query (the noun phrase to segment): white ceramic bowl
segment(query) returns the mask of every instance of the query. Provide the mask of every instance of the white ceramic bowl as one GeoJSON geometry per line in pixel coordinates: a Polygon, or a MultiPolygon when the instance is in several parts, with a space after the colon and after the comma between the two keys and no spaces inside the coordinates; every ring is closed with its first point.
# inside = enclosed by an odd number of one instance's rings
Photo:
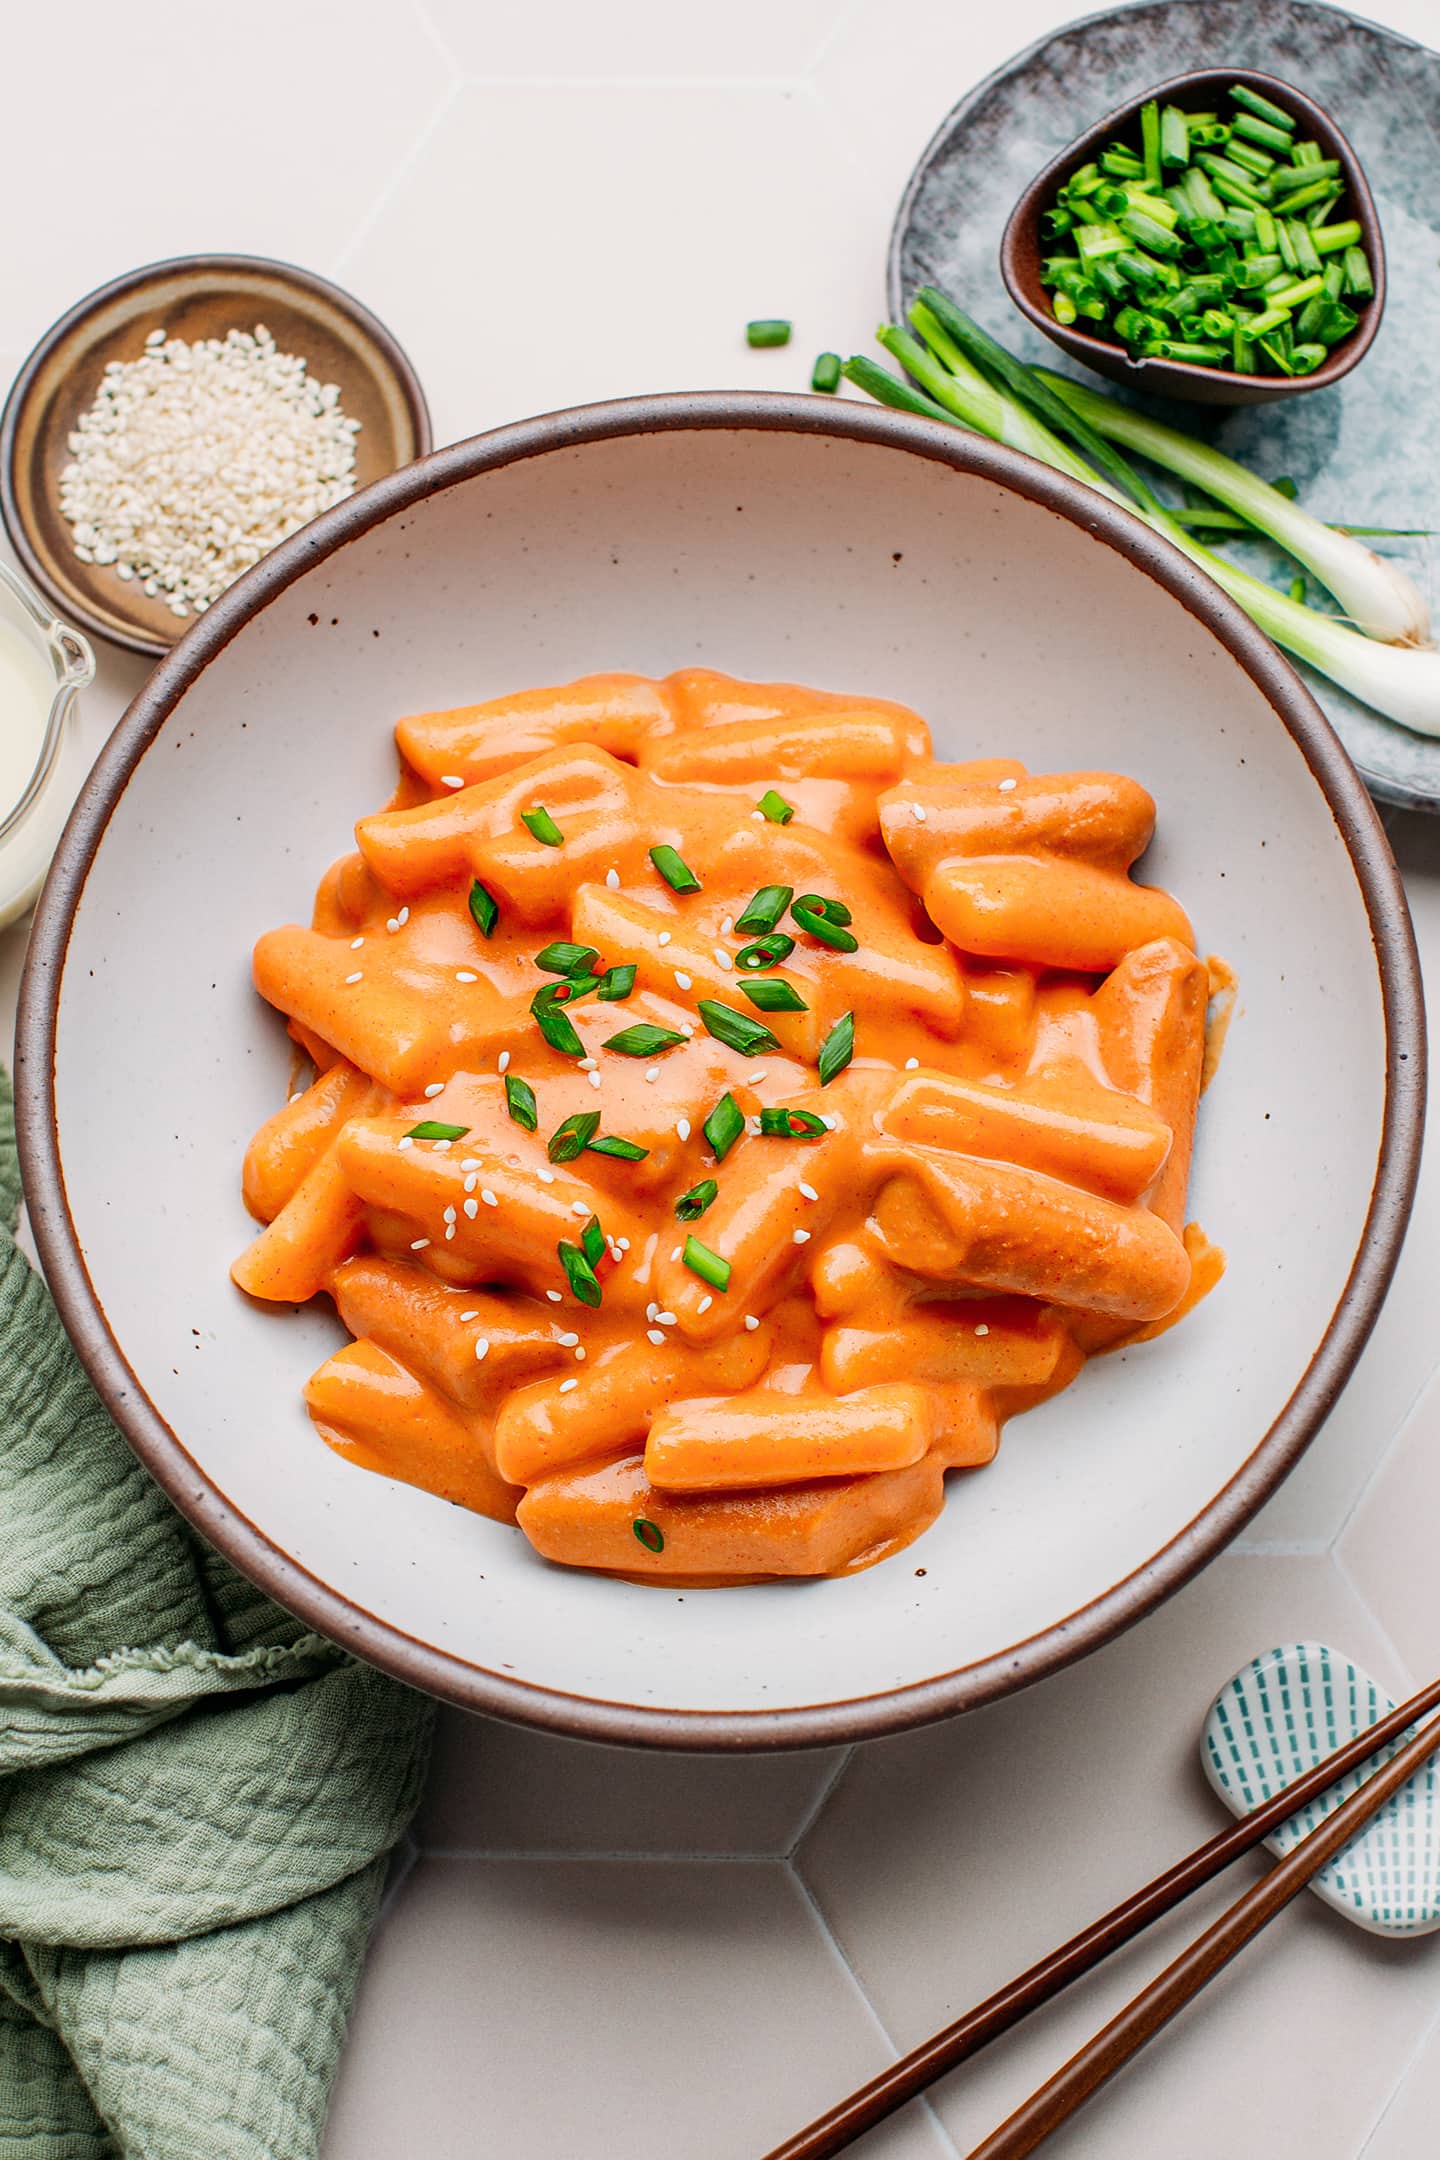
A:
{"type": "Polygon", "coordinates": [[[593,1737],[712,1748],[816,1743],[888,1731],[992,1698],[1048,1672],[1141,1616],[1232,1537],[1296,1459],[1347,1377],[1390,1278],[1414,1184],[1423,1106],[1423,1013],[1405,900],[1371,804],[1292,670],[1202,575],[1105,502],[1023,459],[932,424],[846,402],[719,394],[632,401],[522,424],[436,454],[331,511],[241,580],[158,668],[105,751],[67,832],[37,922],[22,1011],[20,1085],[26,1174],[40,1247],[72,1335],[122,1427],[177,1504],[218,1547],[289,1606],[375,1663],[465,1705],[593,1737]],[[262,927],[306,915],[318,873],[392,784],[394,718],[610,667],[658,673],[693,663],[905,700],[928,718],[941,755],[1016,754],[1037,769],[1110,766],[1143,780],[1161,806],[1149,871],[1184,898],[1203,943],[1236,966],[1242,993],[1221,1075],[1203,1104],[1191,1210],[1230,1253],[1226,1281],[1185,1325],[1149,1346],[1098,1362],[1059,1400],[1013,1424],[995,1466],[953,1481],[946,1512],[904,1556],[855,1578],[679,1594],[547,1567],[515,1532],[349,1466],[312,1434],[301,1383],[342,1334],[328,1308],[266,1311],[232,1289],[226,1268],[248,1233],[238,1182],[243,1146],[286,1089],[287,1038],[250,988],[249,949],[262,927]]]}

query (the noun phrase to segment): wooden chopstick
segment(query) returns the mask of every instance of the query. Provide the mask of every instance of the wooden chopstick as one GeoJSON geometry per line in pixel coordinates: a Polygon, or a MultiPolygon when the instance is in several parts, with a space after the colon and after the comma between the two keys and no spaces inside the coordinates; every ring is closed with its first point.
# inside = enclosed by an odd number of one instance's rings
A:
{"type": "Polygon", "coordinates": [[[828,2160],[1061,1991],[1256,1846],[1278,1826],[1405,1732],[1419,1718],[1440,1705],[1440,1679],[1435,1680],[1391,1713],[1171,1867],[954,2022],[946,2026],[767,2154],[764,2160],[828,2160]]]}
{"type": "Polygon", "coordinates": [[[966,2160],[1022,2160],[1136,2053],[1260,1931],[1275,1917],[1440,1747],[1440,1718],[1436,1718],[1238,1899],[1169,1966],[970,2154],[966,2160]]]}

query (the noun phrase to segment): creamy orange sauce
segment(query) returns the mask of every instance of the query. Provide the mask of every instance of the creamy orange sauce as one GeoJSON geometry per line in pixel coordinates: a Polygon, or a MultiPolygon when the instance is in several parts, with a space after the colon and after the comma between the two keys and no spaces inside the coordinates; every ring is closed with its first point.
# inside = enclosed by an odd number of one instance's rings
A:
{"type": "Polygon", "coordinates": [[[306,1399],[323,1438],[354,1461],[520,1527],[549,1560],[672,1582],[851,1572],[904,1547],[942,1508],[946,1471],[987,1463],[1007,1418],[1067,1386],[1088,1354],[1159,1331],[1213,1283],[1221,1261],[1183,1217],[1212,983],[1179,903],[1129,875],[1153,833],[1154,803],[1134,781],[1097,771],[1034,777],[1012,759],[936,763],[924,722],[905,707],[695,671],[656,681],[614,674],[401,722],[402,788],[322,881],[312,926],[271,930],[255,948],[256,986],[284,1015],[319,1076],[259,1131],[245,1159],[244,1198],[265,1227],[232,1271],[250,1295],[290,1303],[328,1291],[355,1340],[314,1374],[306,1399]],[[794,945],[752,972],[738,921],[763,887],[844,904],[831,942],[785,908],[773,927],[794,945]],[[594,952],[578,994],[557,999],[579,1047],[546,1041],[531,1000],[564,981],[535,960],[555,940],[594,952]],[[590,1116],[642,1157],[547,1149],[565,1121],[590,1116]],[[674,890],[650,857],[657,845],[677,850],[699,890],[674,890]],[[787,983],[802,1010],[756,1010],[746,987],[787,983]],[[661,1047],[633,1057],[612,1039],[641,1024],[667,1031],[661,1047]],[[728,1096],[740,1131],[721,1154],[706,1124],[728,1096]],[[793,1138],[760,1131],[761,1111],[786,1109],[806,1131],[793,1138]],[[737,1048],[718,1005],[767,1036],[737,1048]],[[779,824],[756,808],[770,790],[794,811],[779,824]],[[850,1015],[854,1054],[832,1073],[850,1015]]]}

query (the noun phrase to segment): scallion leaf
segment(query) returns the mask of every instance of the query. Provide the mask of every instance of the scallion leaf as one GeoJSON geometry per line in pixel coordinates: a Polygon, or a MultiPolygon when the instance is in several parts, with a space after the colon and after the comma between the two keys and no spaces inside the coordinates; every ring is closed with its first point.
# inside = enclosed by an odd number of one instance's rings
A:
{"type": "Polygon", "coordinates": [[[580,1242],[583,1255],[593,1268],[606,1253],[606,1238],[597,1216],[591,1215],[582,1232],[580,1242]]]}
{"type": "Polygon", "coordinates": [[[841,358],[837,353],[826,351],[818,356],[812,369],[811,388],[817,392],[832,394],[838,389],[841,378],[841,358]]]}
{"type": "Polygon", "coordinates": [[[551,1162],[562,1163],[574,1160],[584,1151],[598,1130],[600,1119],[599,1112],[575,1113],[564,1120],[552,1135],[547,1145],[547,1155],[551,1162]]]}
{"type": "Polygon", "coordinates": [[[648,1023],[636,1023],[605,1041],[604,1047],[630,1057],[649,1057],[657,1052],[682,1043],[685,1039],[678,1031],[648,1023]]]}
{"type": "Polygon", "coordinates": [[[818,1064],[820,1085],[825,1086],[850,1064],[854,1053],[854,1013],[845,1013],[830,1029],[821,1047],[818,1064]]]}
{"type": "Polygon", "coordinates": [[[665,1537],[658,1525],[648,1518],[636,1518],[632,1523],[632,1531],[637,1540],[650,1552],[657,1555],[663,1551],[665,1546],[665,1537]]]}
{"type": "Polygon", "coordinates": [[[666,843],[650,848],[649,855],[651,862],[672,890],[683,895],[701,891],[701,882],[675,849],[666,843]]]}
{"type": "Polygon", "coordinates": [[[756,981],[741,984],[742,991],[760,1011],[789,1012],[803,1012],[809,1009],[805,1001],[790,983],[780,979],[766,977],[756,981]]]}
{"type": "Polygon", "coordinates": [[[683,1254],[684,1265],[715,1289],[723,1292],[728,1289],[731,1273],[731,1264],[691,1234],[687,1236],[683,1254]]]}
{"type": "Polygon", "coordinates": [[[634,988],[637,971],[636,964],[630,963],[611,967],[600,980],[597,995],[601,1001],[621,1001],[629,997],[634,988]]]}
{"type": "Polygon", "coordinates": [[[735,955],[736,966],[746,971],[755,972],[778,966],[794,950],[795,940],[786,933],[774,931],[742,947],[735,955]]]}
{"type": "Polygon", "coordinates": [[[555,940],[536,954],[534,963],[538,969],[563,977],[572,977],[589,973],[599,956],[595,948],[555,940]]]}
{"type": "Polygon", "coordinates": [[[453,1141],[462,1138],[470,1131],[469,1127],[425,1119],[410,1129],[406,1138],[434,1141],[453,1141]]]}
{"type": "Polygon", "coordinates": [[[858,951],[858,940],[850,930],[831,920],[825,909],[827,904],[818,896],[806,895],[792,903],[790,911],[793,919],[812,937],[834,950],[845,952],[858,951]]]}
{"type": "Polygon", "coordinates": [[[507,1074],[504,1082],[507,1107],[510,1118],[525,1129],[534,1132],[538,1126],[538,1108],[535,1094],[527,1082],[516,1076],[507,1074]]]}
{"type": "Polygon", "coordinates": [[[492,934],[500,913],[499,905],[495,898],[480,880],[473,878],[468,898],[469,912],[482,934],[488,939],[492,934]]]}
{"type": "Polygon", "coordinates": [[[816,1114],[780,1106],[762,1108],[760,1115],[760,1130],[762,1136],[796,1139],[822,1139],[828,1130],[823,1119],[816,1114]]]}
{"type": "Polygon", "coordinates": [[[619,1136],[604,1136],[588,1141],[588,1151],[623,1161],[637,1161],[645,1159],[650,1151],[645,1147],[619,1136]]]}
{"type": "Polygon", "coordinates": [[[580,1248],[569,1241],[560,1240],[557,1249],[561,1264],[572,1292],[579,1301],[591,1307],[598,1307],[602,1301],[602,1291],[591,1262],[580,1248]]]}
{"type": "Polygon", "coordinates": [[[794,806],[789,803],[774,790],[769,788],[759,800],[757,807],[768,821],[784,826],[792,820],[795,814],[794,806]]]}
{"type": "Polygon", "coordinates": [[[757,1055],[779,1048],[778,1040],[768,1028],[744,1014],[714,1000],[699,1000],[697,1008],[700,1017],[709,1034],[715,1039],[747,1056],[757,1055]]]}
{"type": "Polygon", "coordinates": [[[575,1002],[597,988],[600,978],[594,975],[568,976],[544,985],[534,993],[530,1001],[531,1011],[538,1014],[541,1010],[575,1002]]]}
{"type": "Polygon", "coordinates": [[[731,1093],[727,1091],[719,1100],[704,1121],[702,1128],[707,1143],[717,1162],[721,1162],[735,1143],[744,1133],[745,1119],[731,1093]]]}
{"type": "Polygon", "coordinates": [[[688,1222],[698,1219],[711,1206],[718,1195],[718,1182],[711,1177],[698,1182],[679,1197],[674,1204],[674,1212],[679,1221],[688,1222]]]}
{"type": "Polygon", "coordinates": [[[746,342],[752,348],[784,347],[789,342],[792,326],[789,319],[753,319],[746,324],[746,342]]]}
{"type": "Polygon", "coordinates": [[[564,1054],[579,1058],[585,1055],[585,1046],[566,1013],[554,1004],[536,1005],[532,1000],[532,1011],[543,1036],[550,1045],[564,1054]]]}
{"type": "Polygon", "coordinates": [[[771,885],[757,891],[736,921],[735,927],[739,932],[772,932],[794,897],[794,888],[783,885],[771,885]]]}
{"type": "Polygon", "coordinates": [[[563,843],[563,834],[550,813],[542,804],[521,813],[523,822],[538,841],[550,847],[560,847],[563,843]]]}

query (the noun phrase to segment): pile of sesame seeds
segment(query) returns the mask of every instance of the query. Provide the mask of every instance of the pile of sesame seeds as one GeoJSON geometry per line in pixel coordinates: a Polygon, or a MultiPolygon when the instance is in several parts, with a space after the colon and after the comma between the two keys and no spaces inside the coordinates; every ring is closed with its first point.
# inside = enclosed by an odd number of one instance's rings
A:
{"type": "Polygon", "coordinates": [[[79,560],[113,567],[121,580],[136,580],[181,619],[202,612],[244,571],[301,526],[354,491],[355,441],[361,424],[343,414],[338,385],[314,382],[303,357],[279,351],[271,332],[259,325],[193,343],[152,330],[138,359],[108,364],[93,403],[68,438],[73,460],[60,473],[60,502],[79,560]]]}

